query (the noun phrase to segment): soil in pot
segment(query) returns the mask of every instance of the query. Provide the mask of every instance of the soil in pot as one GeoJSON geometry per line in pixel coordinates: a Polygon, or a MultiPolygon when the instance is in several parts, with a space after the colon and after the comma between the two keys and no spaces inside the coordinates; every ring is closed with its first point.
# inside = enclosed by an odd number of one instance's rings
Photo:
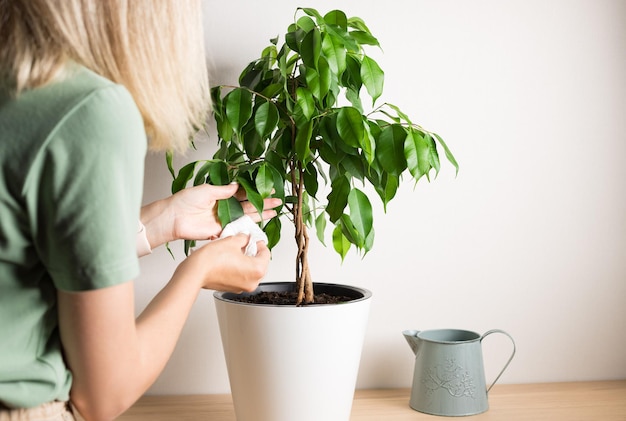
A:
{"type": "MultiPolygon", "coordinates": [[[[246,303],[270,305],[283,305],[292,306],[296,304],[298,294],[294,291],[262,291],[253,295],[243,295],[229,298],[232,300],[246,303]]],[[[327,304],[338,304],[348,302],[357,299],[354,297],[350,297],[342,295],[336,295],[325,293],[321,293],[314,296],[314,305],[327,304]]],[[[308,304],[300,304],[304,306],[308,304]]]]}

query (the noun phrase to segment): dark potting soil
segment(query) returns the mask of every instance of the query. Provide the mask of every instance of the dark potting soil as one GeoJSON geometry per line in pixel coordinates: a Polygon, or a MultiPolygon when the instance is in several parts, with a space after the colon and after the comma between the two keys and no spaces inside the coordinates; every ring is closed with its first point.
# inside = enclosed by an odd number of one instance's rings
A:
{"type": "MultiPolygon", "coordinates": [[[[297,292],[284,291],[282,292],[264,291],[257,294],[249,296],[241,296],[230,298],[234,301],[257,304],[284,305],[288,305],[295,306],[297,299],[297,292]]],[[[344,296],[338,296],[324,293],[314,295],[314,304],[338,304],[354,300],[356,298],[344,296]]]]}

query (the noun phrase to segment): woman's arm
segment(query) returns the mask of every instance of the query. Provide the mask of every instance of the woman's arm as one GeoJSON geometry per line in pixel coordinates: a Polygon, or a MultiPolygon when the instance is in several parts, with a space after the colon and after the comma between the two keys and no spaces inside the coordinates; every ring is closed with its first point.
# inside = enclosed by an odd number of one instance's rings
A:
{"type": "Polygon", "coordinates": [[[127,282],[116,286],[84,292],[58,292],[60,331],[67,361],[73,375],[71,398],[81,415],[88,421],[111,421],[131,406],[157,378],[172,353],[181,331],[200,289],[205,288],[237,292],[254,290],[265,272],[270,258],[270,252],[262,242],[258,243],[259,251],[256,257],[245,256],[242,251],[248,240],[247,235],[239,235],[209,243],[195,251],[179,265],[171,280],[149,304],[137,319],[135,319],[133,282],[127,282]]]}

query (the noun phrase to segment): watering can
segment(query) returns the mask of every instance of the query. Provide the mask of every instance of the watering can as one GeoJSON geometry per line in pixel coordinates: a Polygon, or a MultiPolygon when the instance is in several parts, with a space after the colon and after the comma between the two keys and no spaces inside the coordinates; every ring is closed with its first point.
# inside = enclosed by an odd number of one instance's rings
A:
{"type": "Polygon", "coordinates": [[[407,330],[402,333],[416,356],[410,403],[411,408],[427,414],[447,416],[464,416],[478,414],[488,410],[488,393],[509,365],[515,353],[515,342],[509,334],[499,329],[490,330],[482,335],[471,331],[455,329],[438,329],[422,331],[407,330]],[[499,333],[507,336],[513,344],[513,350],[507,362],[489,388],[486,387],[482,350],[482,340],[489,335],[499,333]]]}

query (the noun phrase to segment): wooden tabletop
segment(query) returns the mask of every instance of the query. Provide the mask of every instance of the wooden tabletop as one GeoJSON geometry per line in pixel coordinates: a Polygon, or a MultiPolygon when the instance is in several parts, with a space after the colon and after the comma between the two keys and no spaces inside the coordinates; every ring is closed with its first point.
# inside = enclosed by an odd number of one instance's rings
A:
{"type": "MultiPolygon", "coordinates": [[[[498,385],[494,386],[489,396],[490,409],[485,413],[462,419],[521,421],[555,421],[559,420],[576,421],[626,421],[626,381],[615,381],[498,385]]],[[[177,396],[144,396],[118,421],[195,421],[200,420],[223,421],[236,421],[230,395],[181,395],[177,396]]],[[[433,420],[446,418],[419,413],[408,406],[410,389],[380,389],[378,390],[356,390],[351,421],[379,421],[383,420],[406,421],[433,420]]]]}

